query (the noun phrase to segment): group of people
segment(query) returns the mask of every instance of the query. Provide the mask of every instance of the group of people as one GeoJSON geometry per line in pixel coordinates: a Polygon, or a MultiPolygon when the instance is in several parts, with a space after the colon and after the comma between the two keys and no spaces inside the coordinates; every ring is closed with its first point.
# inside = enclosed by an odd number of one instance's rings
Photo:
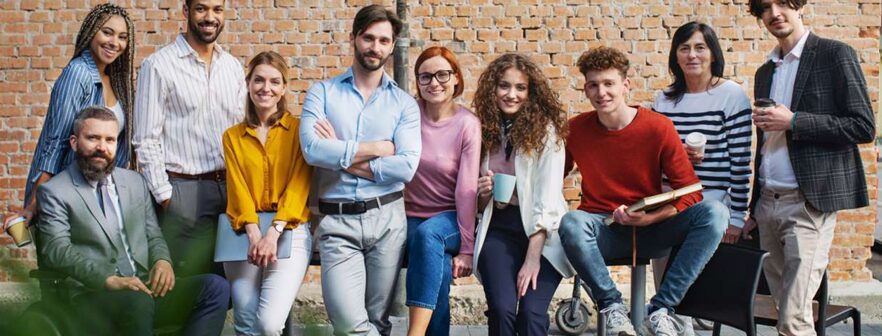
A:
{"type": "Polygon", "coordinates": [[[28,178],[23,215],[38,228],[39,265],[74,279],[72,297],[83,317],[100,332],[150,335],[154,326],[175,324],[186,334],[218,335],[231,299],[238,335],[280,335],[312,256],[312,243],[318,244],[324,304],[336,335],[388,335],[392,329],[388,317],[398,274],[405,259],[409,335],[449,335],[449,290],[452,279],[474,274],[484,287],[490,335],[545,335],[549,328],[548,306],[560,281],[578,273],[590,288],[612,335],[637,335],[604,260],[633,256],[650,257],[665,274],[648,306],[645,327],[655,335],[689,335],[692,329],[674,310],[720,243],[737,243],[758,226],[761,247],[772,254],[764,268],[780,313],[778,332],[784,335],[813,334],[811,299],[825,269],[838,210],[867,206],[868,199],[858,144],[871,141],[875,134],[874,118],[858,59],[852,47],[810,33],[801,21],[805,0],[749,0],[749,10],[779,42],[755,77],[755,98],[774,98],[774,107],[754,108],[741,86],[724,78],[724,53],[711,26],[696,22],[685,23],[673,34],[668,65],[674,81],[647,108],[628,103],[630,62],[624,52],[604,46],[585,51],[576,64],[584,80],[583,92],[595,110],[570,118],[538,64],[523,54],[505,54],[492,61],[479,77],[470,109],[456,102],[467,84],[454,52],[438,45],[424,49],[415,62],[416,99],[383,71],[403,24],[393,12],[374,4],[357,12],[349,35],[354,61],[345,73],[310,86],[299,119],[287,111],[288,67],[284,57],[268,50],[253,57],[244,72],[240,63],[215,42],[224,27],[224,0],[187,0],[182,8],[188,27],[174,42],[144,59],[133,90],[134,28],[127,12],[114,4],[97,5],[82,22],[73,58],[56,82],[28,178]],[[213,263],[218,215],[226,214],[233,229],[248,237],[247,260],[213,263]],[[628,207],[642,198],[697,183],[705,188],[650,211],[629,211],[628,207]],[[581,174],[581,203],[571,212],[563,195],[563,180],[576,166],[581,174]],[[515,176],[515,188],[507,203],[493,199],[495,173],[515,176]],[[703,151],[683,145],[683,140],[694,131],[707,138],[703,151]],[[279,239],[289,229],[292,234],[290,257],[280,258],[279,239]],[[758,136],[752,197],[750,191],[753,124],[758,136]],[[274,212],[270,229],[260,231],[259,215],[274,212]],[[671,261],[666,256],[675,245],[680,251],[671,261]]]}

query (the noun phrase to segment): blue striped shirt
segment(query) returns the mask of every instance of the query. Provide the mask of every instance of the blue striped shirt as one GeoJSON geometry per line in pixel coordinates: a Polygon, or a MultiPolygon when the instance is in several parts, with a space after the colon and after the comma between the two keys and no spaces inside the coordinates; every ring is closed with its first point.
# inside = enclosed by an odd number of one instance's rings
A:
{"type": "Polygon", "coordinates": [[[401,89],[385,73],[379,87],[365,100],[354,84],[352,68],[342,75],[315,84],[308,90],[303,106],[300,133],[302,150],[308,163],[316,167],[314,175],[317,185],[316,195],[321,199],[336,200],[364,200],[403,190],[405,183],[411,180],[419,163],[421,147],[420,114],[415,99],[401,89]],[[375,179],[373,181],[350,174],[345,171],[352,163],[358,148],[358,142],[389,140],[395,145],[395,155],[373,159],[369,163],[375,179]],[[322,139],[317,136],[314,129],[316,122],[323,119],[329,119],[339,140],[322,139]]]}
{"type": "MultiPolygon", "coordinates": [[[[48,109],[27,179],[24,203],[26,207],[33,192],[35,182],[43,172],[55,175],[65,169],[70,164],[74,162],[74,153],[69,144],[69,140],[73,130],[73,122],[78,112],[91,105],[105,106],[103,96],[103,85],[96,65],[88,49],[83,51],[81,55],[71,60],[56,81],[51,92],[48,109]]],[[[130,157],[130,146],[127,139],[125,127],[125,115],[116,115],[120,123],[120,133],[117,145],[116,158],[116,166],[125,168],[128,164],[130,157]]]]}
{"type": "Polygon", "coordinates": [[[751,111],[750,101],[742,88],[734,82],[726,80],[718,86],[707,91],[699,93],[686,93],[681,101],[675,104],[660,92],[652,106],[655,111],[671,118],[682,140],[691,132],[702,132],[707,138],[704,158],[700,164],[694,165],[694,169],[704,188],[703,195],[705,199],[715,199],[728,204],[730,208],[730,224],[743,228],[748,203],[749,183],[752,171],[750,166],[752,134],[751,111]]]}

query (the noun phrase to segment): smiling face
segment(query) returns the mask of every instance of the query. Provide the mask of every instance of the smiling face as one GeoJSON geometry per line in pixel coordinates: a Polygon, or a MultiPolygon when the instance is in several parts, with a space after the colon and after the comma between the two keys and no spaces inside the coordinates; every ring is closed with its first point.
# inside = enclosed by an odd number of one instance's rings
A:
{"type": "Polygon", "coordinates": [[[802,9],[793,9],[785,0],[762,0],[760,6],[763,11],[760,17],[761,20],[769,32],[777,38],[782,39],[787,38],[796,31],[803,32],[803,25],[801,17],[802,9]]]}
{"type": "Polygon", "coordinates": [[[76,160],[79,167],[86,178],[93,181],[97,181],[102,179],[106,176],[111,173],[113,169],[119,129],[118,123],[114,120],[86,119],[83,123],[82,129],[76,134],[71,136],[70,140],[70,144],[76,154],[76,160]]]}
{"type": "Polygon", "coordinates": [[[277,111],[279,102],[286,92],[286,85],[284,76],[278,69],[268,64],[260,64],[253,69],[248,80],[248,89],[250,98],[258,112],[266,112],[273,113],[277,111]]]}
{"type": "Polygon", "coordinates": [[[418,77],[417,81],[419,89],[420,96],[427,104],[437,104],[446,103],[452,100],[458,80],[454,73],[451,65],[446,59],[441,56],[435,56],[423,62],[418,69],[418,77]],[[421,84],[424,82],[422,78],[429,78],[429,84],[421,84]],[[447,82],[441,83],[439,77],[443,79],[447,78],[447,82]]]}
{"type": "Polygon", "coordinates": [[[90,50],[94,60],[99,67],[108,65],[114,62],[127,48],[128,38],[127,24],[124,18],[118,15],[113,15],[101,26],[95,34],[90,44],[90,50]]]}
{"type": "Polygon", "coordinates": [[[704,36],[700,31],[696,31],[688,40],[680,44],[676,49],[677,55],[677,62],[680,68],[686,77],[699,78],[711,75],[711,65],[714,60],[711,51],[706,42],[704,36]]]}
{"type": "Polygon", "coordinates": [[[603,71],[590,70],[585,73],[586,82],[584,86],[584,93],[599,114],[609,114],[628,108],[625,99],[629,91],[630,83],[628,79],[623,77],[620,71],[613,68],[602,70],[603,71]]]}
{"type": "Polygon", "coordinates": [[[527,76],[521,71],[513,67],[505,71],[497,83],[495,91],[496,100],[498,108],[505,114],[510,116],[516,114],[522,107],[528,98],[529,88],[529,81],[527,76]]]}
{"type": "Polygon", "coordinates": [[[187,34],[193,37],[198,41],[205,44],[210,44],[215,42],[224,28],[224,0],[193,0],[188,9],[185,3],[183,12],[187,20],[188,29],[187,34]]]}
{"type": "Polygon", "coordinates": [[[358,66],[367,71],[376,71],[381,69],[386,63],[391,54],[394,47],[394,34],[392,24],[388,21],[379,21],[372,24],[360,34],[357,36],[350,36],[351,43],[354,49],[355,57],[358,66]]]}

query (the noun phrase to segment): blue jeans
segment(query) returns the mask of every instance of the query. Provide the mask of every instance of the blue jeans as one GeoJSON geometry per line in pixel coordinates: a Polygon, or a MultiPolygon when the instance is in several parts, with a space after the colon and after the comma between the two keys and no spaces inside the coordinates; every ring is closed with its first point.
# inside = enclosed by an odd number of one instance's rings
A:
{"type": "Polygon", "coordinates": [[[434,310],[428,327],[426,335],[436,336],[441,335],[449,335],[450,318],[449,305],[449,288],[452,281],[452,257],[458,253],[460,248],[460,233],[457,218],[455,211],[446,211],[427,219],[414,217],[407,217],[408,228],[407,235],[408,266],[406,276],[406,305],[434,310]]]}
{"type": "MultiPolygon", "coordinates": [[[[671,247],[681,245],[679,253],[669,264],[667,275],[650,303],[654,308],[666,308],[670,311],[681,301],[686,292],[715,251],[720,242],[728,223],[729,215],[728,208],[719,202],[706,200],[690,207],[668,220],[637,229],[637,257],[652,258],[666,255],[671,247]]],[[[617,224],[607,226],[602,223],[607,214],[590,213],[579,210],[569,211],[562,219],[559,233],[566,255],[582,279],[589,286],[600,309],[622,302],[621,294],[616,288],[603,259],[627,258],[631,256],[632,242],[631,228],[617,224]]]]}

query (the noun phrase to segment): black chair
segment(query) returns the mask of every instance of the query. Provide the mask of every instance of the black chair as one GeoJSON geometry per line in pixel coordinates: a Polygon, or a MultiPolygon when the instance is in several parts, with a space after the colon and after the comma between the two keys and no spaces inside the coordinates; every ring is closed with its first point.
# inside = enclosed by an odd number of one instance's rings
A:
{"type": "MultiPolygon", "coordinates": [[[[754,302],[753,298],[757,290],[763,262],[769,253],[760,250],[729,244],[721,244],[687,292],[682,301],[673,309],[679,314],[714,321],[713,335],[720,336],[721,323],[743,331],[749,336],[756,335],[754,316],[754,302]]],[[[680,248],[675,248],[671,254],[671,261],[676,258],[680,248]]]]}
{"type": "MultiPolygon", "coordinates": [[[[853,306],[835,305],[829,304],[828,285],[828,274],[825,272],[818,290],[814,296],[812,306],[816,334],[819,336],[825,336],[827,328],[835,324],[846,320],[850,318],[853,320],[853,336],[861,336],[860,311],[853,306]]],[[[761,279],[755,300],[755,322],[762,325],[775,326],[777,323],[778,311],[771,296],[764,274],[761,279]]]]}

